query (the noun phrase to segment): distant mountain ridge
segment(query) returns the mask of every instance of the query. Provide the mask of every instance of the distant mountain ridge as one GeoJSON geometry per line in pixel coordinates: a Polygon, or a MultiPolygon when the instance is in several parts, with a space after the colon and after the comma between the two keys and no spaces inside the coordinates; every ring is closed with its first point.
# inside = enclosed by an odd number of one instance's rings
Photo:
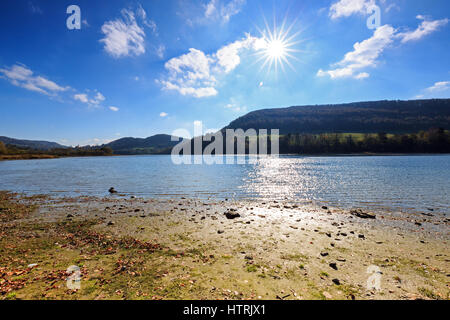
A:
{"type": "Polygon", "coordinates": [[[68,147],[62,145],[55,142],[43,141],[28,140],[18,139],[2,136],[0,136],[0,141],[4,143],[6,145],[11,145],[23,148],[28,148],[38,150],[47,150],[59,148],[66,148],[68,147]]]}
{"type": "MultiPolygon", "coordinates": [[[[380,101],[348,103],[344,104],[296,106],[285,108],[264,109],[251,112],[233,121],[221,130],[230,129],[280,129],[280,134],[290,134],[349,133],[415,133],[422,130],[426,131],[432,128],[442,128],[450,131],[450,99],[429,99],[431,100],[391,101],[380,101]]],[[[123,155],[132,154],[170,154],[171,150],[179,141],[171,141],[171,136],[166,134],[158,134],[147,138],[139,138],[127,137],[116,140],[102,146],[111,148],[115,154],[123,155]]],[[[8,137],[0,137],[0,141],[6,144],[40,150],[47,150],[67,147],[54,142],[13,139],[8,137]]]]}
{"type": "Polygon", "coordinates": [[[439,127],[450,130],[450,99],[429,99],[431,100],[389,101],[360,102],[343,104],[296,106],[285,108],[266,109],[253,111],[231,122],[225,129],[234,129],[241,128],[245,130],[250,128],[259,129],[280,129],[280,134],[297,133],[341,133],[345,132],[360,133],[375,133],[379,132],[398,133],[406,133],[417,132],[421,130],[427,130],[433,127],[439,127]]]}
{"type": "Polygon", "coordinates": [[[117,154],[151,154],[166,153],[170,153],[171,148],[177,144],[177,141],[171,141],[172,136],[165,134],[159,134],[146,138],[135,138],[129,137],[123,138],[116,140],[104,145],[104,146],[109,147],[117,154]]]}

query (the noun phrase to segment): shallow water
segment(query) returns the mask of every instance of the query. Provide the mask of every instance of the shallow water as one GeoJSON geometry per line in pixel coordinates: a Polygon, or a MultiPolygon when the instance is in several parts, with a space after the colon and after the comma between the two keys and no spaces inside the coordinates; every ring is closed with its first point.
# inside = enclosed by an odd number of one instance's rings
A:
{"type": "Polygon", "coordinates": [[[343,208],[360,207],[375,210],[426,211],[430,208],[445,214],[450,212],[450,155],[434,155],[428,156],[327,157],[314,157],[282,156],[278,158],[258,158],[253,163],[245,156],[245,164],[221,165],[174,165],[170,156],[137,156],[72,158],[0,162],[0,189],[31,194],[48,194],[66,196],[88,195],[99,196],[107,195],[107,190],[113,185],[121,194],[150,197],[171,197],[249,199],[313,201],[343,208]]]}

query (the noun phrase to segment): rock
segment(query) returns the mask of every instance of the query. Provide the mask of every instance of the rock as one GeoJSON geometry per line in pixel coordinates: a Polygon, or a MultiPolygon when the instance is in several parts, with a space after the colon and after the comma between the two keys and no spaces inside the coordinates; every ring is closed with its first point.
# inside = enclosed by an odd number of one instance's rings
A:
{"type": "Polygon", "coordinates": [[[423,225],[421,223],[416,221],[415,224],[415,225],[419,226],[423,225]]]}
{"type": "Polygon", "coordinates": [[[332,236],[330,232],[326,232],[325,234],[329,237],[331,238],[331,236],[332,236]]]}
{"type": "Polygon", "coordinates": [[[433,217],[434,215],[430,213],[421,213],[422,215],[430,217],[433,217]]]}
{"type": "Polygon", "coordinates": [[[365,238],[364,234],[360,234],[359,233],[358,238],[362,239],[366,239],[365,238]]]}
{"type": "Polygon", "coordinates": [[[115,187],[111,187],[108,191],[109,191],[109,193],[113,194],[118,192],[113,188],[115,187]]]}
{"type": "Polygon", "coordinates": [[[323,257],[330,255],[326,252],[322,252],[319,254],[323,257]]]}
{"type": "Polygon", "coordinates": [[[110,221],[106,224],[109,226],[111,226],[115,224],[114,222],[110,221]]]}
{"type": "Polygon", "coordinates": [[[376,219],[376,215],[375,214],[363,212],[361,209],[354,209],[350,211],[350,215],[351,214],[360,218],[365,219],[376,219]]]}
{"type": "Polygon", "coordinates": [[[72,214],[69,214],[65,217],[70,218],[74,217],[73,216],[72,214]]]}
{"type": "Polygon", "coordinates": [[[333,262],[334,263],[330,263],[329,265],[332,269],[337,270],[338,270],[337,264],[333,262]]]}
{"type": "Polygon", "coordinates": [[[227,219],[234,219],[240,217],[240,214],[234,211],[228,210],[229,211],[225,212],[225,215],[227,219]]]}
{"type": "Polygon", "coordinates": [[[332,279],[332,282],[337,285],[340,285],[340,280],[338,279],[332,279]]]}
{"type": "Polygon", "coordinates": [[[327,210],[328,210],[328,207],[326,206],[322,206],[322,209],[327,210]]]}
{"type": "Polygon", "coordinates": [[[218,234],[222,234],[225,232],[222,230],[218,230],[217,232],[218,234]]]}
{"type": "Polygon", "coordinates": [[[247,260],[253,260],[253,257],[249,255],[246,255],[245,258],[247,260]]]}

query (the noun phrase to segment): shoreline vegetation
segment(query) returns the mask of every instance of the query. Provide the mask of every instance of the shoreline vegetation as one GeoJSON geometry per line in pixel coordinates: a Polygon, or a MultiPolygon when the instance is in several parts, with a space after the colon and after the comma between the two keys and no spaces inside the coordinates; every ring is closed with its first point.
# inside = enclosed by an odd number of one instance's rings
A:
{"type": "Polygon", "coordinates": [[[154,299],[248,299],[252,300],[353,299],[449,299],[449,218],[432,208],[421,214],[369,213],[359,209],[349,211],[315,204],[299,204],[295,200],[275,201],[224,201],[177,198],[171,199],[153,199],[105,197],[53,198],[45,195],[32,197],[1,191],[0,196],[0,299],[154,299]],[[66,287],[69,266],[77,266],[81,273],[81,288],[75,291],[66,287]],[[367,279],[380,276],[380,290],[367,287],[367,279]]]}
{"type": "MultiPolygon", "coordinates": [[[[395,134],[379,133],[375,134],[349,133],[312,134],[288,134],[279,136],[279,150],[281,155],[339,156],[348,155],[392,155],[415,154],[445,154],[450,153],[450,131],[439,128],[429,130],[411,134],[395,134]]],[[[11,145],[6,145],[0,141],[0,160],[50,159],[65,157],[132,155],[170,155],[173,147],[147,148],[137,148],[126,151],[122,149],[116,150],[107,145],[66,148],[58,148],[46,150],[39,150],[11,145]]],[[[245,146],[246,154],[249,154],[250,141],[257,138],[246,137],[245,146]]],[[[210,143],[203,141],[203,151],[210,143]]],[[[190,144],[194,155],[194,144],[191,139],[190,144]]],[[[214,142],[214,136],[209,141],[214,142]]],[[[270,154],[270,143],[268,150],[270,154]]],[[[227,149],[221,152],[226,153],[227,149]]]]}

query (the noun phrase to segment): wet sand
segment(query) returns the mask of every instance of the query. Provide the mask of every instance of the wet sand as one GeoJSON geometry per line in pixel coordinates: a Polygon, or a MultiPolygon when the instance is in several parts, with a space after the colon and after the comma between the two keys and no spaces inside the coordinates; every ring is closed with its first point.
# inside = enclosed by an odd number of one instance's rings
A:
{"type": "MultiPolygon", "coordinates": [[[[14,298],[51,299],[286,299],[450,299],[449,219],[444,214],[432,211],[416,214],[377,214],[375,219],[362,218],[346,210],[296,203],[292,201],[209,201],[189,199],[140,199],[78,197],[59,199],[45,198],[26,200],[35,203],[37,207],[29,217],[13,222],[37,225],[52,229],[51,224],[70,224],[93,220],[88,229],[111,239],[133,238],[144,243],[157,243],[162,249],[156,252],[144,253],[128,248],[113,248],[111,253],[90,252],[83,244],[49,245],[48,256],[40,249],[39,254],[14,266],[21,267],[36,260],[30,274],[47,274],[51,268],[64,271],[67,264],[82,265],[82,288],[75,292],[67,291],[63,276],[56,283],[56,287],[44,292],[31,284],[15,291],[14,298]],[[368,278],[373,280],[368,288],[368,278]]],[[[3,247],[2,256],[9,253],[3,247]]]]}

